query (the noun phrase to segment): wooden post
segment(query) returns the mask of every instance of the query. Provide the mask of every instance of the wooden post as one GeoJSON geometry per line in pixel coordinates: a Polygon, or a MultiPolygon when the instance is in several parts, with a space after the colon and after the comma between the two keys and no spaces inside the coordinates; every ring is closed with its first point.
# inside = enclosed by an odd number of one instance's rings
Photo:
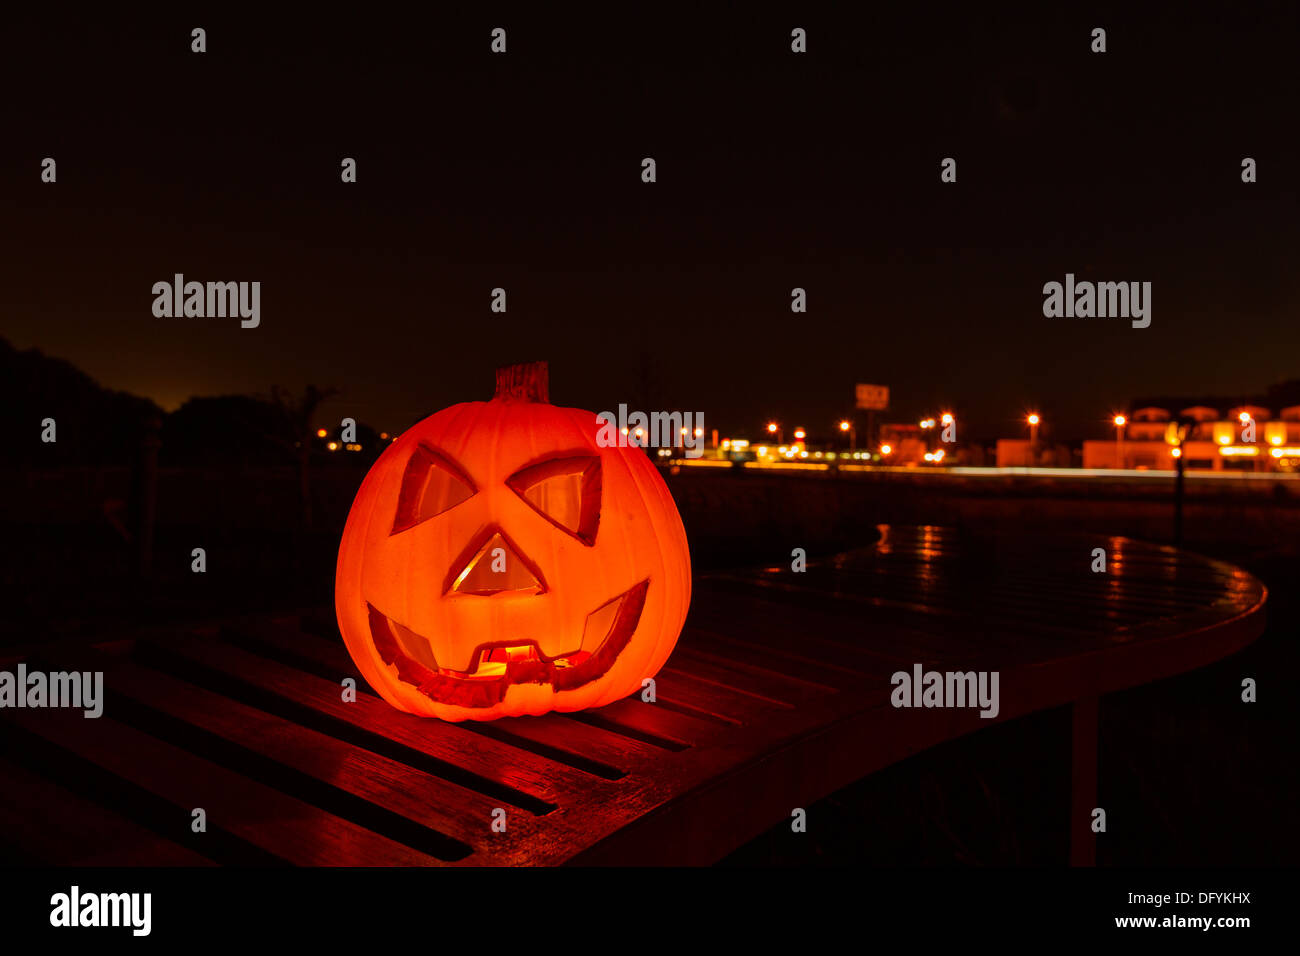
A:
{"type": "Polygon", "coordinates": [[[1072,744],[1070,820],[1070,865],[1080,867],[1095,866],[1097,834],[1092,831],[1092,814],[1097,804],[1098,697],[1085,697],[1072,704],[1072,744]]]}

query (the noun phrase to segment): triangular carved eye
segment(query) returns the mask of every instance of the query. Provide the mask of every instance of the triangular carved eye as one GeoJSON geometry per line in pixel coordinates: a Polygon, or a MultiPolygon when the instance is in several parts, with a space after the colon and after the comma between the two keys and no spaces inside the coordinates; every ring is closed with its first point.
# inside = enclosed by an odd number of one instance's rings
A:
{"type": "Polygon", "coordinates": [[[468,476],[444,455],[428,446],[421,444],[415,449],[407,463],[403,476],[392,533],[396,534],[446,511],[474,495],[477,490],[468,476]]]}
{"type": "Polygon", "coordinates": [[[601,491],[601,475],[600,458],[592,456],[576,456],[551,460],[521,470],[506,481],[507,485],[536,511],[552,523],[589,546],[594,545],[599,522],[601,491]]]}

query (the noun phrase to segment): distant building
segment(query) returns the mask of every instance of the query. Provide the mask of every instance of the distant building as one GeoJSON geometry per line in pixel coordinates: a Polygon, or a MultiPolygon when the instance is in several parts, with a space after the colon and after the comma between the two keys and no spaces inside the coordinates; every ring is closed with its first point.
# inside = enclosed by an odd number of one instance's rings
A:
{"type": "Polygon", "coordinates": [[[879,429],[879,444],[881,450],[888,448],[888,453],[883,455],[888,464],[898,466],[915,465],[924,463],[926,454],[931,452],[931,430],[923,429],[918,424],[882,424],[879,429]]]}
{"type": "Polygon", "coordinates": [[[1269,409],[1255,405],[1235,406],[1223,412],[1208,406],[1198,405],[1181,409],[1176,417],[1168,409],[1146,406],[1131,413],[1125,426],[1116,430],[1115,438],[1083,442],[1083,467],[1099,469],[1116,468],[1143,470],[1173,468],[1175,464],[1173,452],[1178,443],[1178,417],[1188,428],[1181,445],[1185,466],[1189,468],[1219,470],[1230,469],[1251,471],[1300,470],[1300,405],[1283,408],[1275,417],[1269,409]]]}
{"type": "Polygon", "coordinates": [[[1070,449],[1066,446],[1041,441],[1033,442],[1027,439],[998,439],[996,445],[996,463],[998,467],[1070,467],[1072,463],[1070,449]]]}

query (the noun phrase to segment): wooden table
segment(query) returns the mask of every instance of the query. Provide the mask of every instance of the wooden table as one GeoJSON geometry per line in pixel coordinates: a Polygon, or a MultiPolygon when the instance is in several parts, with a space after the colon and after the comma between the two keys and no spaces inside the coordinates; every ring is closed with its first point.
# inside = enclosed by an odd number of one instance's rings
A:
{"type": "Polygon", "coordinates": [[[1262,630],[1266,588],[1239,568],[1198,556],[1118,537],[976,542],[937,527],[885,527],[875,547],[810,562],[803,574],[785,568],[700,575],[687,628],[657,683],[656,703],[631,698],[592,712],[457,725],[400,714],[362,688],[356,703],[341,701],[340,681],[357,675],[327,612],[247,620],[186,634],[141,637],[93,649],[47,650],[31,667],[106,669],[107,706],[100,720],[61,710],[0,711],[0,839],[16,858],[58,863],[532,864],[709,863],[834,790],[919,750],[994,723],[971,708],[893,708],[891,674],[912,669],[999,672],[999,721],[1066,703],[1074,706],[1074,792],[1061,798],[1072,824],[1072,862],[1092,862],[1098,697],[1209,664],[1249,644],[1262,630]],[[1106,549],[1107,572],[1093,573],[1093,548],[1106,549]],[[207,832],[191,832],[193,809],[206,812],[207,832]],[[505,810],[506,832],[491,829],[496,810],[505,810]]]}

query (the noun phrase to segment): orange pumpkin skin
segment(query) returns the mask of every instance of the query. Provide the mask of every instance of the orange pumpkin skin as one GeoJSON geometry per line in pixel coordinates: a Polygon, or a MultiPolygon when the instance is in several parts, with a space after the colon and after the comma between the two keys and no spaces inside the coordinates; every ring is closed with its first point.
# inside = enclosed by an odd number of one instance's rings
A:
{"type": "Polygon", "coordinates": [[[522,369],[533,385],[505,385],[491,401],[459,404],[442,410],[404,432],[376,461],[355,497],[341,541],[336,573],[336,614],[349,654],[373,689],[398,710],[455,721],[573,711],[608,704],[641,689],[666,661],[684,624],[690,598],[690,561],[685,533],[671,494],[643,450],[597,445],[600,422],[593,413],[545,403],[545,365],[522,369]],[[457,485],[456,493],[436,490],[457,485]]]}

